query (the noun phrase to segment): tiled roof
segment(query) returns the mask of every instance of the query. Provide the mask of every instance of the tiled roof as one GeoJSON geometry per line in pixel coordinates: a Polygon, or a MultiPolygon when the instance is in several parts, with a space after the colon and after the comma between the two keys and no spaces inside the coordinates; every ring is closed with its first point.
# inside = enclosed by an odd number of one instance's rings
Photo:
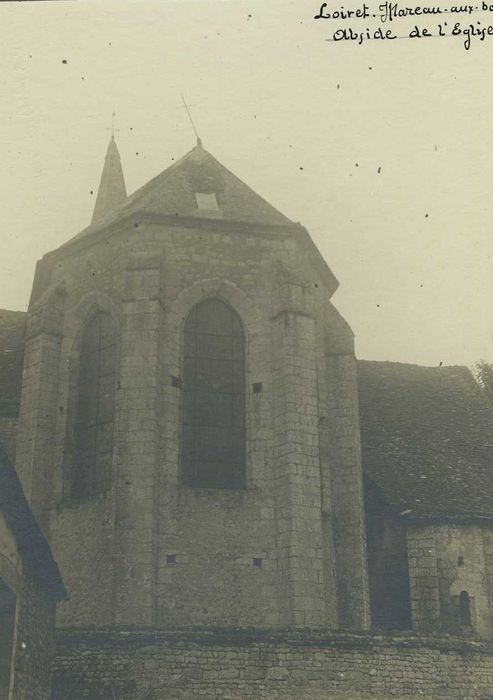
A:
{"type": "Polygon", "coordinates": [[[3,514],[7,523],[15,538],[23,563],[40,583],[48,594],[53,600],[60,600],[67,597],[67,593],[65,589],[56,563],[53,557],[49,546],[36,521],[29,505],[25,497],[18,477],[1,445],[0,446],[0,510],[3,514]]]}
{"type": "Polygon", "coordinates": [[[450,367],[432,368],[397,363],[360,361],[358,365],[360,414],[363,464],[366,477],[377,486],[387,502],[402,511],[411,510],[410,516],[493,516],[493,408],[466,367],[450,367]]]}
{"type": "Polygon", "coordinates": [[[11,415],[17,415],[19,411],[24,353],[25,327],[25,312],[0,310],[0,416],[11,415]]]}
{"type": "Polygon", "coordinates": [[[219,162],[199,144],[179,160],[151,180],[105,216],[78,234],[73,240],[77,240],[90,234],[100,227],[106,227],[125,217],[142,212],[157,215],[179,217],[216,218],[246,223],[288,226],[294,226],[292,222],[263,199],[219,162]],[[208,210],[198,207],[196,194],[215,194],[218,210],[208,210]]]}

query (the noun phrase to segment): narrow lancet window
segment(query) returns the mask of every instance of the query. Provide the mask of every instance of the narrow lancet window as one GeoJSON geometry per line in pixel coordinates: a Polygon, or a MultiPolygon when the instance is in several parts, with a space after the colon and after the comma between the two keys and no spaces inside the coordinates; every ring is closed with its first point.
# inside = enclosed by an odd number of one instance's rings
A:
{"type": "Polygon", "coordinates": [[[181,466],[182,480],[186,485],[205,488],[241,489],[245,487],[245,340],[242,324],[236,312],[227,304],[217,298],[210,298],[193,307],[185,323],[184,342],[183,410],[181,452],[181,466]]]}
{"type": "Polygon", "coordinates": [[[81,341],[78,389],[78,397],[75,430],[75,451],[71,487],[71,497],[76,500],[93,499],[106,490],[110,478],[113,449],[113,434],[117,349],[117,338],[115,322],[109,314],[98,312],[86,324],[81,341]]]}
{"type": "Polygon", "coordinates": [[[459,596],[459,603],[460,625],[471,627],[471,620],[470,597],[467,591],[462,591],[459,596]]]}

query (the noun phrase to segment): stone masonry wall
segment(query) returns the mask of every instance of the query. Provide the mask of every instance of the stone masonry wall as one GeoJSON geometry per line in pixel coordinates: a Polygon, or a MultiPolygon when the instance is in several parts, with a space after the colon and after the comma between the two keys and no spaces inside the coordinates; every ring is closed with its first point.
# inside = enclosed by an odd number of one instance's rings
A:
{"type": "Polygon", "coordinates": [[[54,438],[57,419],[57,404],[61,341],[65,295],[63,287],[58,286],[51,291],[46,302],[31,309],[27,319],[21,401],[18,437],[16,451],[16,470],[20,478],[26,496],[40,525],[46,535],[49,527],[49,513],[52,503],[51,493],[54,438]]]}
{"type": "Polygon", "coordinates": [[[433,526],[421,528],[408,528],[407,539],[412,622],[414,628],[420,631],[440,630],[440,609],[436,546],[433,526]]]}
{"type": "Polygon", "coordinates": [[[275,442],[273,463],[276,500],[277,549],[276,556],[280,582],[284,589],[280,595],[284,623],[303,626],[314,625],[325,619],[326,609],[324,591],[321,501],[320,457],[318,436],[319,426],[319,412],[317,388],[316,339],[310,288],[287,280],[285,274],[281,277],[279,288],[280,309],[273,319],[274,329],[273,339],[278,361],[273,380],[274,395],[273,408],[275,442]]]}
{"type": "Polygon", "coordinates": [[[5,450],[10,460],[13,462],[15,461],[16,447],[18,420],[17,416],[0,416],[0,443],[5,450]]]}
{"type": "Polygon", "coordinates": [[[55,605],[47,599],[44,593],[37,583],[26,571],[22,583],[22,588],[17,600],[16,625],[14,642],[13,675],[11,682],[12,700],[46,700],[50,697],[51,663],[52,659],[55,615],[55,605]]]}
{"type": "Polygon", "coordinates": [[[18,463],[28,493],[44,488],[37,501],[42,512],[50,497],[50,518],[45,527],[71,597],[57,608],[61,625],[193,625],[269,626],[299,624],[363,627],[368,623],[358,430],[351,331],[332,308],[321,270],[305,259],[303,248],[291,230],[236,229],[233,225],[196,221],[190,227],[134,221],[113,234],[56,250],[36,274],[51,270],[42,295],[35,299],[29,313],[32,339],[24,373],[26,380],[20,419],[18,463]],[[180,483],[179,467],[183,322],[193,305],[208,295],[216,295],[234,307],[244,323],[246,340],[246,490],[241,492],[188,488],[180,483]],[[97,309],[112,314],[120,334],[113,465],[110,487],[98,500],[84,503],[69,502],[67,480],[72,465],[70,436],[74,419],[79,341],[83,325],[97,309]],[[338,552],[333,552],[333,485],[348,495],[338,494],[338,552]],[[339,591],[353,589],[354,610],[335,604],[336,578],[339,591]],[[285,319],[295,314],[300,331],[289,338],[279,331],[285,319]],[[307,573],[303,556],[315,533],[313,568],[307,573]],[[296,307],[296,293],[304,288],[311,300],[307,309],[296,307]],[[343,426],[336,452],[329,455],[326,443],[343,426]],[[280,351],[291,361],[282,377],[279,373],[280,351]],[[333,351],[338,355],[330,372],[326,359],[333,351]],[[320,486],[321,449],[324,461],[322,492],[320,486]],[[311,328],[308,350],[305,326],[311,328]],[[289,580],[288,590],[282,590],[283,580],[289,580]],[[297,399],[288,398],[295,387],[297,399]],[[278,291],[292,289],[295,296],[278,291]],[[300,525],[304,535],[296,540],[300,525]],[[310,483],[302,476],[310,471],[310,483]]]}
{"type": "Polygon", "coordinates": [[[55,605],[49,599],[43,589],[23,564],[15,538],[0,512],[0,577],[16,596],[16,608],[12,649],[11,696],[13,700],[48,700],[50,693],[50,672],[52,659],[55,615],[55,605]]]}
{"type": "Polygon", "coordinates": [[[461,591],[466,591],[470,597],[472,633],[480,638],[491,639],[493,627],[492,559],[491,554],[492,533],[490,525],[481,526],[470,524],[441,524],[408,528],[408,548],[413,626],[418,629],[431,629],[454,633],[460,633],[459,605],[458,600],[461,591]]]}
{"type": "Polygon", "coordinates": [[[339,623],[341,629],[367,629],[370,623],[369,600],[363,496],[357,393],[356,364],[353,356],[348,354],[334,355],[327,353],[326,361],[329,391],[328,433],[333,515],[333,530],[336,559],[339,623]]]}
{"type": "Polygon", "coordinates": [[[326,634],[307,630],[275,633],[241,630],[210,630],[155,632],[109,632],[60,630],[58,634],[57,654],[53,674],[53,700],[89,699],[94,700],[160,700],[166,698],[177,700],[261,699],[276,700],[360,700],[371,698],[382,700],[417,699],[426,698],[436,700],[470,699],[489,700],[493,697],[493,647],[489,645],[451,639],[420,638],[413,636],[388,637],[326,634]]]}

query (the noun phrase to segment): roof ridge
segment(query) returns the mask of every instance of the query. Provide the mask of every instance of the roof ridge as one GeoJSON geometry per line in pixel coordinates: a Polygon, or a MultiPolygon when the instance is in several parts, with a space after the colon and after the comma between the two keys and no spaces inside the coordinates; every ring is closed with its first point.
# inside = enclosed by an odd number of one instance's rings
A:
{"type": "MultiPolygon", "coordinates": [[[[144,190],[150,189],[153,184],[158,180],[162,178],[164,182],[174,170],[191,156],[194,151],[202,147],[197,145],[181,157],[141,186],[130,195],[127,198],[122,204],[119,210],[123,212],[128,207],[126,206],[138,200],[138,195],[141,195],[144,190]]],[[[206,153],[205,149],[201,149],[206,153]]]]}

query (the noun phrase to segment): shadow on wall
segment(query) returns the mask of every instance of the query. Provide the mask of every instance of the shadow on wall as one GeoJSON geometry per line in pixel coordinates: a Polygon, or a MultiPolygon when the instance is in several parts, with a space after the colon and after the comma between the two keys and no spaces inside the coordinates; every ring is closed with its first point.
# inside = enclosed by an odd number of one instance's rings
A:
{"type": "Polygon", "coordinates": [[[378,487],[369,480],[365,480],[365,502],[367,549],[372,627],[376,629],[389,630],[403,630],[412,628],[406,529],[399,519],[397,514],[385,501],[378,487]]]}

